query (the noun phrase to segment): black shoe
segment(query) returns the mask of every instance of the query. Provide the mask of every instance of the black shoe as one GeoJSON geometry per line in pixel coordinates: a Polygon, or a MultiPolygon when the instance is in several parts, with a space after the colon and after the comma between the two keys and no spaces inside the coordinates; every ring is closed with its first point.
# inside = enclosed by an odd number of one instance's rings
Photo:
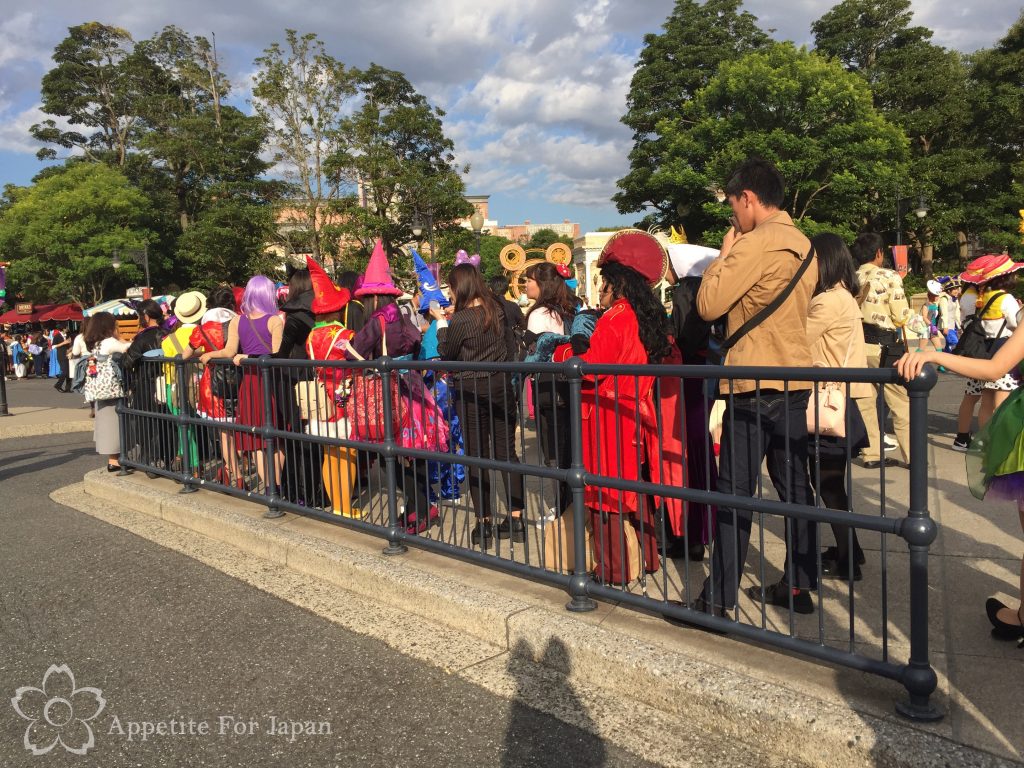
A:
{"type": "Polygon", "coordinates": [[[124,469],[126,473],[130,474],[134,471],[131,468],[122,468],[122,466],[117,464],[113,464],[107,463],[107,469],[108,473],[120,472],[124,469]]]}
{"type": "MultiPolygon", "coordinates": [[[[849,579],[850,572],[849,563],[840,563],[833,559],[826,559],[822,557],[822,576],[826,578],[837,579],[845,581],[849,579]]],[[[853,581],[858,582],[862,580],[862,573],[860,565],[855,564],[853,568],[853,581]]]]}
{"type": "Polygon", "coordinates": [[[522,517],[508,517],[497,525],[497,537],[500,539],[511,539],[518,542],[526,542],[526,529],[522,517]]]}
{"type": "Polygon", "coordinates": [[[473,529],[470,537],[472,546],[480,546],[483,540],[482,548],[486,550],[492,545],[493,537],[493,532],[490,520],[480,520],[473,529]]]}
{"type": "Polygon", "coordinates": [[[704,544],[700,542],[694,542],[688,546],[688,550],[689,560],[692,562],[700,562],[704,561],[706,549],[704,544]]]}
{"type": "MultiPolygon", "coordinates": [[[[1005,622],[998,618],[997,614],[1001,610],[1008,607],[999,600],[995,598],[989,598],[986,602],[986,612],[989,619],[993,626],[992,635],[998,639],[1013,640],[1024,638],[1024,625],[1020,624],[1012,624],[1005,622]]],[[[1024,621],[1020,610],[1018,610],[1018,619],[1024,621]]]]}
{"type": "MultiPolygon", "coordinates": [[[[863,461],[862,466],[867,469],[875,469],[880,467],[882,462],[880,461],[863,461]]],[[[902,465],[896,458],[886,458],[884,461],[886,467],[898,467],[902,465]]]]}
{"type": "MultiPolygon", "coordinates": [[[[821,555],[822,561],[829,560],[834,561],[838,559],[838,551],[836,546],[830,546],[823,550],[821,555]]],[[[857,565],[862,565],[866,563],[866,559],[863,551],[858,546],[856,553],[855,561],[857,565]]]]}
{"type": "MultiPolygon", "coordinates": [[[[814,607],[809,591],[805,589],[793,590],[785,582],[781,581],[765,588],[765,604],[789,609],[791,593],[794,612],[802,614],[810,614],[814,612],[814,607]]],[[[753,586],[746,589],[747,595],[756,602],[760,602],[761,596],[761,588],[753,586]]]]}
{"type": "Polygon", "coordinates": [[[957,433],[951,447],[954,451],[961,452],[966,452],[970,447],[972,439],[972,435],[969,433],[957,433]]]}

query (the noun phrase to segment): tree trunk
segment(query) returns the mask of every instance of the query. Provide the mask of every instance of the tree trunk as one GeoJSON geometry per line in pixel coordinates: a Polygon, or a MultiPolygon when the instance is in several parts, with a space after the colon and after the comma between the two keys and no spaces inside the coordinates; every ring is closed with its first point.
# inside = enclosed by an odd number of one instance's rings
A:
{"type": "Polygon", "coordinates": [[[958,257],[960,266],[962,267],[966,265],[969,259],[969,246],[967,234],[962,231],[958,231],[956,234],[958,246],[958,257]]]}
{"type": "Polygon", "coordinates": [[[929,281],[933,276],[933,262],[934,248],[933,244],[929,243],[921,245],[921,263],[924,279],[929,281]]]}

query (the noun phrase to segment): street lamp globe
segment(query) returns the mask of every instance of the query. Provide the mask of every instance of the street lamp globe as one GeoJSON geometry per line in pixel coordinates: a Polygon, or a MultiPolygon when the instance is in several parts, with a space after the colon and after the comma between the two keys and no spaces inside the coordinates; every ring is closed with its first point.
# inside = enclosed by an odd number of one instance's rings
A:
{"type": "Polygon", "coordinates": [[[484,223],[484,217],[480,211],[476,210],[470,218],[470,224],[473,232],[479,234],[482,230],[484,223]]]}
{"type": "Polygon", "coordinates": [[[118,252],[115,251],[112,256],[111,266],[117,271],[122,265],[122,263],[118,252]]]}
{"type": "Polygon", "coordinates": [[[929,211],[926,205],[923,195],[919,200],[919,205],[914,211],[917,218],[922,219],[928,215],[929,211]]]}

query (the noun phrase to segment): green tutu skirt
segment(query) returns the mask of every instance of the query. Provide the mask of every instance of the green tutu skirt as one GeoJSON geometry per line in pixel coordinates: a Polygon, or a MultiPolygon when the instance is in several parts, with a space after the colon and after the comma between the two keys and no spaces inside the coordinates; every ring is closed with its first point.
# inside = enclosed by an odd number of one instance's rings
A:
{"type": "Polygon", "coordinates": [[[1000,498],[1024,502],[1024,386],[1012,392],[987,423],[972,440],[966,459],[968,483],[972,493],[977,499],[1000,498]]]}

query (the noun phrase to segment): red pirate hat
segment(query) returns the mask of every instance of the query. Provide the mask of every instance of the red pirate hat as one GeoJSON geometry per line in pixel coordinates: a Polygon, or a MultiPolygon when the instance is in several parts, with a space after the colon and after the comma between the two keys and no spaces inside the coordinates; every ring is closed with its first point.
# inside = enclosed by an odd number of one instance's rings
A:
{"type": "Polygon", "coordinates": [[[609,262],[618,263],[634,270],[647,280],[652,286],[663,278],[668,264],[668,253],[660,241],[652,235],[644,231],[635,229],[623,229],[612,235],[602,250],[597,263],[598,268],[609,262]]]}
{"type": "Polygon", "coordinates": [[[306,256],[307,264],[313,286],[314,298],[312,304],[312,311],[314,315],[322,315],[340,311],[343,306],[349,302],[350,292],[345,288],[340,288],[334,284],[322,268],[311,256],[306,256]]]}

